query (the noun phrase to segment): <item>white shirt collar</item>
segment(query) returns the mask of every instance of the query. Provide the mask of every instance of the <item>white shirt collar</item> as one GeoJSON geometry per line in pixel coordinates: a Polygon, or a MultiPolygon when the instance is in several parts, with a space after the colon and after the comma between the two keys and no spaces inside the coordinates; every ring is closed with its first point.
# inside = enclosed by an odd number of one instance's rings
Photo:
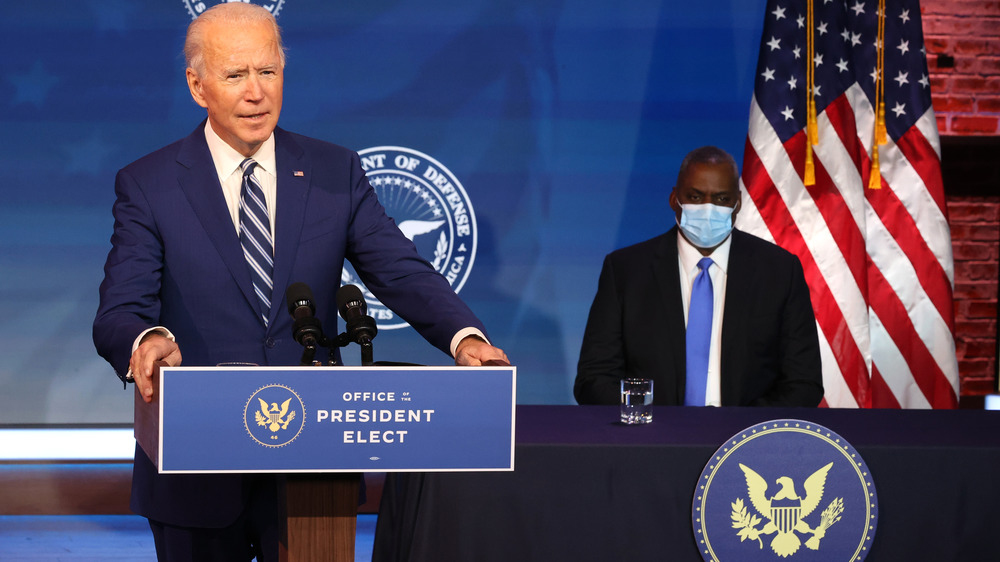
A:
{"type": "MultiPolygon", "coordinates": [[[[238,169],[245,157],[225,142],[212,128],[210,120],[206,120],[205,133],[206,140],[221,184],[238,169]]],[[[273,176],[277,175],[276,168],[274,132],[268,138],[251,157],[257,162],[259,168],[269,173],[273,176]]]]}

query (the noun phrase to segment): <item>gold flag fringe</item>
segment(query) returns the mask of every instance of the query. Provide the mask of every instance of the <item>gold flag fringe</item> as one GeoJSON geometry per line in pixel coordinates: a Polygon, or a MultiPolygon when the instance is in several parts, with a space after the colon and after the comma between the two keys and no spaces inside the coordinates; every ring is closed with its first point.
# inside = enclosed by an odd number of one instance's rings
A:
{"type": "Polygon", "coordinates": [[[877,74],[875,112],[875,123],[871,162],[871,171],[868,185],[868,189],[881,189],[881,179],[879,159],[879,145],[887,144],[887,135],[885,121],[884,83],[885,73],[884,61],[885,43],[885,0],[879,0],[878,21],[877,66],[876,70],[877,74]]]}

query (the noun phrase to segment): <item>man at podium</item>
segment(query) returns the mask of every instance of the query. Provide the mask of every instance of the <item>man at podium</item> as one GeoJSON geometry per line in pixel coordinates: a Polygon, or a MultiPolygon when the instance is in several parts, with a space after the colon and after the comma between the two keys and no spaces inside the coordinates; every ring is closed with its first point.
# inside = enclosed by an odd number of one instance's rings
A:
{"type": "MultiPolygon", "coordinates": [[[[465,366],[493,360],[507,361],[503,351],[487,343],[484,326],[386,215],[364,174],[357,154],[342,147],[285,131],[276,127],[282,103],[284,56],[278,24],[267,10],[248,3],[223,3],[210,8],[190,24],[185,44],[186,77],[193,100],[207,110],[207,118],[190,135],[123,168],[116,177],[115,223],[93,331],[95,346],[123,381],[133,381],[146,402],[155,399],[151,379],[156,363],[212,366],[229,362],[275,365],[298,365],[303,349],[292,337],[292,319],[282,303],[287,286],[300,281],[316,291],[317,318],[336,318],[336,300],[345,258],[350,260],[368,288],[431,343],[465,366]]],[[[162,475],[137,446],[130,508],[149,519],[160,560],[278,560],[278,519],[273,476],[210,475],[162,475]]]]}

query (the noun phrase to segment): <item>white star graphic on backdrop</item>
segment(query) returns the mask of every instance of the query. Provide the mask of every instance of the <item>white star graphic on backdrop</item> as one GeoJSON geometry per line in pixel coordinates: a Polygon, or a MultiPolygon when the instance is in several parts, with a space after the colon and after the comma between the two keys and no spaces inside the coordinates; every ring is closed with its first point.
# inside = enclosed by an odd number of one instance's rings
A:
{"type": "Polygon", "coordinates": [[[851,36],[851,42],[852,46],[856,46],[861,44],[861,34],[859,33],[852,33],[851,36]]]}
{"type": "Polygon", "coordinates": [[[855,11],[856,16],[860,15],[864,13],[864,7],[862,2],[858,1],[854,6],[849,9],[851,9],[855,11]]]}
{"type": "Polygon", "coordinates": [[[799,59],[800,57],[800,48],[797,46],[793,49],[793,53],[796,59],[799,59]]]}
{"type": "Polygon", "coordinates": [[[785,118],[787,120],[785,121],[794,119],[793,114],[793,109],[787,106],[786,107],[781,113],[785,118]]]}
{"type": "Polygon", "coordinates": [[[836,65],[838,69],[842,72],[844,72],[848,71],[848,63],[844,59],[840,59],[840,60],[836,65]]]}
{"type": "Polygon", "coordinates": [[[778,20],[785,18],[785,8],[780,7],[776,7],[776,10],[772,13],[776,18],[778,20]]]}
{"type": "Polygon", "coordinates": [[[823,64],[823,55],[821,54],[816,54],[814,58],[814,64],[817,68],[823,64]]]}
{"type": "Polygon", "coordinates": [[[774,73],[775,71],[769,68],[766,68],[764,72],[760,75],[764,78],[765,82],[769,81],[774,79],[774,73]]]}
{"type": "Polygon", "coordinates": [[[804,17],[800,15],[797,19],[796,21],[797,25],[800,29],[804,27],[804,17]]]}
{"type": "Polygon", "coordinates": [[[905,84],[909,83],[908,78],[908,73],[906,72],[900,71],[896,78],[893,80],[897,81],[900,87],[905,84]]]}
{"type": "Polygon", "coordinates": [[[909,9],[907,9],[902,11],[901,15],[899,16],[903,23],[907,23],[909,19],[909,9]]]}
{"type": "Polygon", "coordinates": [[[101,171],[103,162],[115,149],[114,145],[109,144],[104,141],[100,132],[93,132],[90,137],[77,143],[65,145],[64,147],[69,156],[65,169],[68,173],[78,172],[92,174],[96,174],[101,171]]]}
{"type": "Polygon", "coordinates": [[[791,90],[792,90],[796,89],[797,85],[797,78],[793,77],[787,82],[791,90]]]}
{"type": "Polygon", "coordinates": [[[51,88],[60,81],[59,78],[47,72],[40,61],[36,61],[28,73],[19,75],[11,74],[8,79],[14,84],[16,90],[10,105],[15,106],[21,103],[29,103],[38,108],[42,107],[51,88]]]}
{"type": "Polygon", "coordinates": [[[878,80],[878,70],[879,69],[875,68],[870,75],[873,81],[873,82],[877,84],[878,80]]]}
{"type": "Polygon", "coordinates": [[[850,40],[850,33],[845,27],[841,35],[845,42],[846,41],[850,40]]]}
{"type": "Polygon", "coordinates": [[[822,22],[818,27],[817,30],[820,34],[821,36],[826,34],[828,31],[827,29],[828,25],[826,22],[822,22]]]}
{"type": "Polygon", "coordinates": [[[777,37],[772,37],[770,41],[766,44],[770,47],[772,51],[776,50],[780,48],[780,39],[776,38],[777,37]]]}
{"type": "Polygon", "coordinates": [[[821,96],[820,91],[821,86],[819,85],[814,85],[813,91],[813,95],[816,97],[820,97],[821,96]]]}
{"type": "Polygon", "coordinates": [[[907,41],[903,40],[897,48],[901,51],[901,54],[905,54],[907,53],[909,49],[908,45],[909,41],[907,41]]]}
{"type": "Polygon", "coordinates": [[[892,110],[896,115],[897,119],[905,114],[905,105],[900,102],[898,102],[892,110]]]}
{"type": "Polygon", "coordinates": [[[929,87],[929,81],[928,77],[925,73],[918,82],[919,83],[925,88],[929,87]]]}
{"type": "Polygon", "coordinates": [[[95,13],[95,17],[97,21],[97,28],[102,31],[118,31],[123,32],[129,30],[129,20],[133,13],[138,9],[133,1],[125,0],[89,0],[88,3],[91,10],[95,13]]]}

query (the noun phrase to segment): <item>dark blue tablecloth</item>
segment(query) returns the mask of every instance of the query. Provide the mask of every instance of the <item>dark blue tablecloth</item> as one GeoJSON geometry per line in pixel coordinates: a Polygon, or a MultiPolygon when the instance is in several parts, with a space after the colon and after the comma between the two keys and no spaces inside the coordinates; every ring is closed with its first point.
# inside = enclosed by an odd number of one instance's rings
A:
{"type": "MultiPolygon", "coordinates": [[[[796,418],[820,424],[839,434],[856,448],[872,471],[879,500],[878,529],[867,560],[1000,560],[1000,412],[658,407],[654,409],[654,423],[640,427],[617,424],[617,408],[592,406],[518,406],[516,414],[515,472],[388,474],[384,490],[374,548],[374,561],[700,560],[691,523],[692,495],[705,464],[722,443],[742,429],[770,419],[796,418]]],[[[793,560],[812,560],[816,552],[799,552],[793,560]]]]}

